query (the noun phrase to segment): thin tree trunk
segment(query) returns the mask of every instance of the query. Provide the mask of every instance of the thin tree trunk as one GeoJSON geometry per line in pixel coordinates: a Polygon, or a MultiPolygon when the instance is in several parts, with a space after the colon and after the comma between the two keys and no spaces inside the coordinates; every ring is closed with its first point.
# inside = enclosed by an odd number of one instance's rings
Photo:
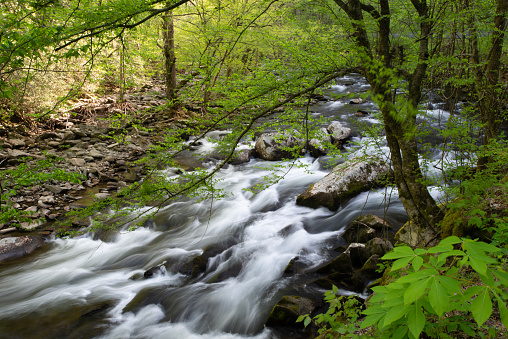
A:
{"type": "Polygon", "coordinates": [[[168,101],[172,101],[176,99],[176,62],[174,40],[174,28],[173,15],[171,10],[163,18],[163,36],[164,44],[163,48],[165,64],[165,75],[166,93],[166,97],[168,101]]]}
{"type": "Polygon", "coordinates": [[[124,102],[125,90],[125,47],[123,37],[121,37],[120,40],[121,45],[119,47],[120,61],[119,70],[120,74],[119,75],[120,81],[119,98],[119,102],[124,102]]]}

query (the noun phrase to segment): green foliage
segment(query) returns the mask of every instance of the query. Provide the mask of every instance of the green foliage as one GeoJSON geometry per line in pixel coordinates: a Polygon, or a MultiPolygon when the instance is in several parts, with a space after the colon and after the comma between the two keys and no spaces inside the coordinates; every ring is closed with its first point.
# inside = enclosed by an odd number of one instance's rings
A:
{"type": "Polygon", "coordinates": [[[359,325],[357,322],[361,312],[360,303],[355,296],[347,296],[339,295],[338,287],[334,286],[332,290],[325,292],[325,301],[329,304],[329,308],[327,312],[313,317],[307,314],[298,317],[297,322],[302,322],[306,328],[311,322],[319,327],[319,334],[324,338],[336,338],[338,334],[344,337],[351,338],[361,338],[358,334],[353,333],[359,329],[359,325]]]}
{"type": "Polygon", "coordinates": [[[496,302],[503,324],[508,326],[508,311],[506,307],[508,280],[508,274],[495,256],[501,253],[501,248],[486,243],[451,236],[445,239],[436,246],[428,249],[418,249],[414,250],[407,246],[397,247],[381,259],[394,260],[390,273],[397,279],[386,286],[373,287],[374,294],[369,301],[368,308],[362,313],[367,316],[362,323],[361,328],[373,326],[380,331],[380,337],[419,338],[422,332],[431,337],[449,337],[456,333],[475,334],[493,313],[493,301],[496,302]],[[466,321],[470,316],[474,321],[466,321]]]}

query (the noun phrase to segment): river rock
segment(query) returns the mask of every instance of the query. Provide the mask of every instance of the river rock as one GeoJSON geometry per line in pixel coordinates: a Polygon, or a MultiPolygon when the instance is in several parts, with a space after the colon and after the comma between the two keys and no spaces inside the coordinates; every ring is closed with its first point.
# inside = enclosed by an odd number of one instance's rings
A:
{"type": "Polygon", "coordinates": [[[298,196],[296,201],[298,205],[316,208],[323,206],[333,210],[337,210],[340,204],[360,193],[368,190],[377,185],[377,183],[389,173],[391,166],[376,156],[365,156],[351,159],[337,166],[325,177],[309,187],[306,191],[298,196]]]}
{"type": "Polygon", "coordinates": [[[25,146],[26,145],[24,140],[20,139],[8,139],[7,141],[12,147],[13,148],[20,148],[25,146]]]}
{"type": "Polygon", "coordinates": [[[43,241],[41,238],[34,236],[23,236],[21,237],[9,237],[0,239],[0,263],[5,261],[14,259],[30,254],[43,245],[43,241]]]}
{"type": "Polygon", "coordinates": [[[317,157],[322,156],[327,154],[327,150],[326,147],[327,145],[332,143],[332,139],[330,135],[327,130],[328,129],[322,128],[316,133],[315,138],[312,138],[309,142],[309,149],[310,153],[313,157],[317,157]]]}
{"type": "Polygon", "coordinates": [[[351,283],[354,290],[358,292],[362,292],[368,284],[384,275],[383,274],[379,267],[380,259],[380,255],[373,255],[367,259],[363,266],[359,270],[355,272],[351,278],[351,283]]]}
{"type": "Polygon", "coordinates": [[[344,252],[345,254],[349,255],[349,256],[354,267],[362,267],[365,262],[365,244],[359,243],[351,243],[348,247],[344,252]]]}
{"type": "Polygon", "coordinates": [[[357,104],[361,104],[366,103],[364,102],[366,101],[361,98],[357,98],[350,100],[349,104],[352,105],[357,104]]]}
{"type": "Polygon", "coordinates": [[[96,193],[94,196],[94,200],[98,201],[103,200],[104,200],[110,197],[110,194],[108,193],[96,193]]]}
{"type": "Polygon", "coordinates": [[[372,215],[359,216],[359,217],[352,221],[342,236],[348,243],[352,243],[356,242],[361,243],[365,243],[370,240],[376,237],[382,237],[386,236],[388,239],[393,240],[393,229],[390,224],[378,216],[372,215]]]}
{"type": "Polygon", "coordinates": [[[64,132],[62,140],[63,139],[65,141],[74,140],[76,137],[74,133],[72,131],[68,130],[64,132]]]}
{"type": "Polygon", "coordinates": [[[266,323],[267,326],[272,327],[283,327],[287,326],[292,327],[299,327],[303,328],[303,323],[295,323],[299,316],[311,313],[316,307],[315,303],[310,299],[299,296],[285,296],[274,306],[266,323]]]}
{"type": "Polygon", "coordinates": [[[341,146],[344,142],[347,139],[351,137],[351,129],[343,126],[340,122],[334,121],[327,128],[327,130],[331,137],[332,141],[335,146],[341,146]]]}
{"type": "Polygon", "coordinates": [[[89,156],[90,156],[94,158],[103,158],[104,156],[98,151],[94,149],[93,149],[89,152],[89,156]]]}
{"type": "Polygon", "coordinates": [[[8,159],[18,159],[24,157],[33,157],[35,156],[31,154],[23,151],[11,149],[9,149],[8,151],[7,149],[8,159]]]}
{"type": "Polygon", "coordinates": [[[24,222],[20,223],[20,229],[24,231],[32,231],[46,224],[45,223],[43,220],[37,219],[39,220],[28,221],[30,222],[24,222]]]}
{"type": "Polygon", "coordinates": [[[291,135],[284,133],[262,133],[258,139],[255,144],[255,149],[260,158],[271,161],[278,161],[284,159],[289,159],[295,157],[294,152],[289,151],[288,148],[293,149],[302,146],[303,142],[295,137],[291,135]]]}
{"type": "Polygon", "coordinates": [[[71,165],[78,167],[83,167],[86,163],[87,162],[83,159],[79,158],[72,158],[68,161],[72,164],[71,165]]]}
{"type": "Polygon", "coordinates": [[[243,149],[245,150],[239,150],[235,151],[233,156],[228,162],[229,164],[236,165],[249,162],[252,151],[247,149],[243,149]]]}
{"type": "Polygon", "coordinates": [[[349,254],[343,252],[339,256],[328,263],[319,268],[316,272],[320,274],[324,274],[327,275],[335,273],[352,274],[353,270],[353,265],[349,254]]]}

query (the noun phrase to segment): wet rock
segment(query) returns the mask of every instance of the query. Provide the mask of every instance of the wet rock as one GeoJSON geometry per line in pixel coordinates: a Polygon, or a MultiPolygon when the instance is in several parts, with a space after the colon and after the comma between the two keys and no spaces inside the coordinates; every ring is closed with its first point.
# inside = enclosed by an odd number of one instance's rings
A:
{"type": "Polygon", "coordinates": [[[381,218],[377,216],[373,215],[367,215],[363,216],[360,216],[351,222],[351,223],[346,230],[341,236],[349,243],[365,243],[370,240],[376,237],[385,237],[388,239],[393,240],[393,229],[390,224],[381,218]]]}
{"type": "Polygon", "coordinates": [[[68,205],[71,210],[80,210],[86,208],[86,206],[82,204],[76,203],[72,203],[68,205]]]}
{"type": "Polygon", "coordinates": [[[31,253],[43,246],[43,241],[41,238],[34,236],[23,236],[21,237],[9,237],[0,239],[0,262],[2,262],[22,257],[31,253]]]}
{"type": "Polygon", "coordinates": [[[94,196],[94,200],[104,200],[110,197],[111,195],[108,193],[96,193],[94,196]]]}
{"type": "Polygon", "coordinates": [[[351,278],[352,285],[354,290],[359,292],[363,291],[365,287],[375,280],[381,277],[383,273],[378,264],[380,263],[380,255],[373,255],[367,259],[363,266],[359,270],[355,272],[351,278]]]}
{"type": "Polygon", "coordinates": [[[327,130],[330,135],[332,140],[335,145],[340,145],[347,139],[351,136],[351,129],[343,126],[340,122],[334,121],[327,128],[327,130]]]}
{"type": "Polygon", "coordinates": [[[309,149],[310,153],[313,157],[317,157],[322,156],[327,154],[327,150],[326,147],[327,145],[332,143],[332,140],[330,135],[327,130],[328,129],[322,128],[316,133],[315,138],[312,138],[309,142],[309,149]]]}
{"type": "Polygon", "coordinates": [[[128,169],[130,170],[122,173],[121,174],[122,178],[126,181],[130,182],[134,182],[138,180],[139,176],[138,175],[134,169],[128,169]]]}
{"type": "Polygon", "coordinates": [[[364,117],[369,115],[370,113],[366,111],[362,110],[358,110],[355,114],[355,116],[360,117],[364,117]]]}
{"type": "Polygon", "coordinates": [[[255,149],[260,158],[271,161],[277,161],[285,159],[295,158],[294,152],[300,153],[303,148],[303,141],[302,141],[291,135],[284,133],[263,133],[257,140],[255,144],[255,149]]]}
{"type": "Polygon", "coordinates": [[[349,254],[345,253],[341,253],[338,257],[334,259],[330,262],[321,267],[316,271],[317,273],[327,275],[335,273],[352,274],[353,270],[353,265],[349,254]]]}
{"type": "Polygon", "coordinates": [[[349,255],[349,256],[354,267],[362,267],[366,259],[364,254],[365,252],[365,244],[357,243],[351,243],[348,247],[344,253],[349,255]]]}
{"type": "Polygon", "coordinates": [[[389,164],[377,157],[372,156],[351,159],[337,166],[327,175],[322,179],[309,187],[306,191],[298,196],[296,201],[298,205],[316,208],[323,206],[333,210],[337,210],[340,204],[360,193],[371,189],[379,184],[378,182],[389,174],[390,168],[389,164]]]}
{"type": "Polygon", "coordinates": [[[358,98],[350,100],[349,104],[352,105],[357,104],[361,104],[365,103],[365,100],[361,98],[358,98]]]}
{"type": "Polygon", "coordinates": [[[274,307],[271,312],[266,323],[267,326],[272,327],[299,327],[304,328],[303,323],[296,323],[296,321],[300,315],[304,315],[313,312],[317,305],[310,299],[299,296],[284,296],[274,307]]]}
{"type": "Polygon", "coordinates": [[[164,265],[167,263],[165,262],[164,262],[161,264],[150,268],[144,272],[143,277],[146,279],[153,277],[155,275],[159,275],[164,274],[166,273],[166,269],[164,265]]]}
{"type": "Polygon", "coordinates": [[[47,195],[49,196],[43,196],[37,201],[43,204],[46,204],[51,205],[55,204],[55,197],[51,195],[47,195]]]}
{"type": "Polygon", "coordinates": [[[39,220],[35,220],[28,222],[24,222],[20,223],[20,229],[23,231],[32,231],[46,224],[45,223],[43,220],[37,219],[39,220]]]}
{"type": "Polygon", "coordinates": [[[249,162],[250,160],[251,155],[252,151],[247,149],[243,150],[241,150],[235,151],[235,152],[233,156],[229,161],[228,163],[233,164],[231,165],[236,165],[249,162]]]}

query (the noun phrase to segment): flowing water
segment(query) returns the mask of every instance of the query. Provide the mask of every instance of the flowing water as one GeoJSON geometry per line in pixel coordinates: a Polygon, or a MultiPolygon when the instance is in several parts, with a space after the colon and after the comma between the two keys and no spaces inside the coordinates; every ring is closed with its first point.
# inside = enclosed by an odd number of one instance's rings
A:
{"type": "MultiPolygon", "coordinates": [[[[187,198],[166,206],[144,227],[130,232],[120,231],[103,235],[103,241],[91,235],[69,239],[53,239],[34,255],[0,266],[0,338],[270,338],[277,337],[264,324],[272,308],[281,297],[289,293],[320,295],[325,291],[307,284],[306,271],[332,258],[334,248],[345,243],[340,236],[350,221],[361,214],[378,214],[399,227],[407,217],[395,191],[372,191],[361,194],[333,213],[325,208],[315,209],[295,206],[296,197],[310,185],[327,174],[322,162],[306,156],[297,162],[308,167],[294,166],[279,182],[256,194],[246,190],[263,181],[263,176],[270,175],[269,162],[253,159],[249,163],[221,170],[218,175],[222,180],[216,185],[227,193],[225,199],[196,202],[187,198]],[[295,256],[303,268],[296,274],[284,274],[286,267],[295,256]],[[206,258],[202,272],[191,273],[195,258],[206,258]],[[162,264],[150,279],[141,278],[147,269],[162,264]]],[[[320,104],[312,108],[316,115],[333,116],[354,128],[352,119],[363,120],[367,123],[379,123],[373,117],[353,118],[356,108],[346,104],[349,99],[345,98],[320,104]]],[[[329,96],[338,96],[348,91],[357,92],[367,88],[365,80],[354,75],[340,80],[327,91],[329,96]]],[[[372,111],[376,109],[371,102],[361,108],[372,111]]],[[[386,145],[372,149],[386,153],[386,145]]],[[[350,148],[353,154],[358,148],[350,148]]]]}

